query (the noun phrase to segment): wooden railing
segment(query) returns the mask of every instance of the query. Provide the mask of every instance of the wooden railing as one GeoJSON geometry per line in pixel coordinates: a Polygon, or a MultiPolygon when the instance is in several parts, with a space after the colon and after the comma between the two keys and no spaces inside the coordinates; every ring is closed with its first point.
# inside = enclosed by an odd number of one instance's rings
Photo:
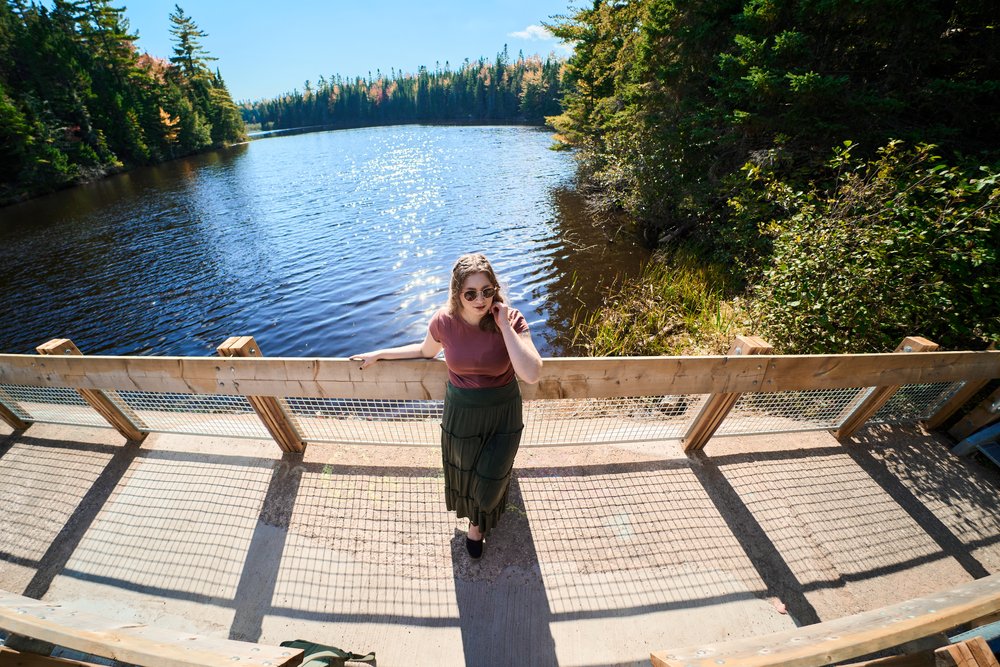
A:
{"type": "MultiPolygon", "coordinates": [[[[539,383],[521,386],[524,397],[530,401],[700,395],[708,396],[685,426],[681,438],[687,451],[702,449],[727,417],[740,395],[865,388],[830,428],[840,440],[851,437],[901,386],[956,382],[952,397],[936,407],[926,422],[940,425],[989,380],[1000,377],[1000,351],[938,352],[932,342],[917,337],[905,339],[895,353],[843,355],[772,355],[766,342],[750,337],[738,337],[729,355],[696,357],[546,358],[539,383]]],[[[19,416],[17,402],[3,386],[73,389],[126,438],[137,441],[152,430],[115,408],[114,392],[139,392],[246,397],[271,436],[286,450],[301,450],[306,440],[283,405],[288,398],[426,401],[443,398],[447,375],[442,361],[412,360],[381,362],[361,371],[358,363],[344,358],[264,358],[252,337],[231,338],[218,349],[223,357],[138,357],[84,356],[67,339],[57,339],[38,348],[43,355],[0,355],[0,416],[14,429],[25,429],[33,420],[19,416]]]]}
{"type": "MultiPolygon", "coordinates": [[[[528,402],[582,401],[584,416],[591,401],[633,397],[705,397],[687,412],[681,437],[686,451],[701,450],[733,414],[742,398],[770,394],[791,402],[803,400],[796,392],[817,392],[861,388],[843,407],[830,431],[845,440],[890,401],[899,387],[955,383],[923,419],[937,428],[995,378],[1000,378],[1000,351],[939,352],[932,342],[917,337],[904,340],[895,353],[846,355],[773,355],[767,342],[751,337],[739,337],[728,355],[697,357],[546,358],[539,383],[521,387],[528,402]]],[[[69,391],[129,440],[140,440],[155,429],[122,406],[125,393],[246,398],[247,419],[256,419],[284,450],[302,450],[309,437],[296,426],[299,416],[289,413],[289,398],[430,402],[443,398],[447,374],[441,361],[407,360],[379,363],[362,371],[354,360],[322,358],[265,358],[251,336],[228,339],[219,349],[220,357],[161,357],[85,356],[67,339],[57,339],[39,347],[39,355],[0,355],[0,418],[16,431],[31,427],[33,411],[20,404],[15,389],[28,388],[69,391]]],[[[787,664],[825,664],[912,637],[927,636],[941,626],[996,608],[996,576],[960,594],[984,598],[946,617],[932,609],[908,611],[905,636],[898,633],[901,627],[888,622],[886,634],[873,644],[869,617],[842,620],[838,626],[816,626],[816,637],[804,630],[787,638],[791,646],[837,640],[836,653],[819,646],[795,654],[787,664]]],[[[657,652],[658,664],[692,664],[696,657],[684,651],[657,652]]],[[[773,643],[748,640],[745,645],[714,649],[731,656],[738,650],[773,650],[773,643]]],[[[58,622],[49,631],[26,625],[15,630],[60,641],[58,622]]],[[[980,426],[992,418],[994,397],[989,405],[970,412],[980,426]]],[[[101,636],[90,648],[112,645],[120,639],[101,636]]]]}

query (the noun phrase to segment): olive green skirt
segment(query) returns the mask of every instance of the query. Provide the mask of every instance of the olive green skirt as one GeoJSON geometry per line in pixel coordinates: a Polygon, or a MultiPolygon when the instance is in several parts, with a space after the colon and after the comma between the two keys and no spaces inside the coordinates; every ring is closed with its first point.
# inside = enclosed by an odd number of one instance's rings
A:
{"type": "Polygon", "coordinates": [[[495,526],[506,507],[511,472],[523,429],[521,396],[518,384],[515,380],[502,388],[462,389],[448,384],[444,403],[442,425],[442,453],[447,507],[461,517],[466,517],[486,535],[495,526]]]}

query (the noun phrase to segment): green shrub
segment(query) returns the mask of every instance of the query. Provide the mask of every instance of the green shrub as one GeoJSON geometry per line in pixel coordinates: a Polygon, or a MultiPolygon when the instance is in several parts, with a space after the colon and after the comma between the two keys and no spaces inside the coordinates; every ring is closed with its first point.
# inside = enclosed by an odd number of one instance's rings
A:
{"type": "MultiPolygon", "coordinates": [[[[799,191],[764,168],[749,164],[743,169],[757,186],[758,197],[786,214],[762,222],[761,231],[773,239],[773,256],[754,292],[754,303],[766,338],[783,352],[808,353],[891,351],[906,335],[922,335],[949,349],[978,348],[1000,339],[1000,190],[997,169],[964,170],[944,164],[929,144],[906,149],[900,141],[891,141],[869,163],[853,158],[851,142],[833,152],[830,189],[811,187],[799,191]]],[[[753,207],[753,202],[733,202],[738,206],[753,207]]]]}

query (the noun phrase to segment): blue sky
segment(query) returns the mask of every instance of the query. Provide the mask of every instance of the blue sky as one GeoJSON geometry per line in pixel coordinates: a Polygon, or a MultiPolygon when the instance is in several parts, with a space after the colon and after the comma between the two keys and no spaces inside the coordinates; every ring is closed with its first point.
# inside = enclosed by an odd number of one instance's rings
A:
{"type": "Polygon", "coordinates": [[[127,0],[125,13],[133,33],[139,32],[138,48],[164,59],[172,55],[169,16],[177,2],[207,35],[202,44],[211,53],[235,101],[270,98],[302,87],[306,79],[314,83],[320,75],[366,75],[379,69],[388,74],[392,68],[414,73],[421,64],[433,69],[436,62],[457,67],[466,58],[474,60],[482,56],[492,60],[506,43],[512,59],[522,50],[527,55],[568,54],[567,48],[539,28],[554,15],[572,13],[572,0],[519,0],[464,2],[453,1],[377,0],[362,2],[339,0],[297,0],[288,4],[250,0],[235,3],[210,0],[127,0]]]}

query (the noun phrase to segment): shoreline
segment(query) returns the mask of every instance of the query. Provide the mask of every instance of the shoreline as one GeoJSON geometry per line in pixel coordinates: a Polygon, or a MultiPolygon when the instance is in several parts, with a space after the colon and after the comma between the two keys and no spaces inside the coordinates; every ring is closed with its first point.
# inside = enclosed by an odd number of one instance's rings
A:
{"type": "Polygon", "coordinates": [[[545,129],[547,125],[518,121],[456,121],[406,121],[366,124],[336,124],[307,126],[249,133],[245,141],[211,147],[201,151],[176,156],[162,161],[118,167],[111,166],[95,167],[69,182],[34,192],[22,192],[10,197],[0,196],[0,210],[12,206],[57,192],[101,181],[111,176],[130,172],[138,168],[165,165],[180,159],[193,157],[248,144],[260,139],[327,131],[414,125],[470,127],[483,126],[513,126],[534,127],[545,129]]]}

